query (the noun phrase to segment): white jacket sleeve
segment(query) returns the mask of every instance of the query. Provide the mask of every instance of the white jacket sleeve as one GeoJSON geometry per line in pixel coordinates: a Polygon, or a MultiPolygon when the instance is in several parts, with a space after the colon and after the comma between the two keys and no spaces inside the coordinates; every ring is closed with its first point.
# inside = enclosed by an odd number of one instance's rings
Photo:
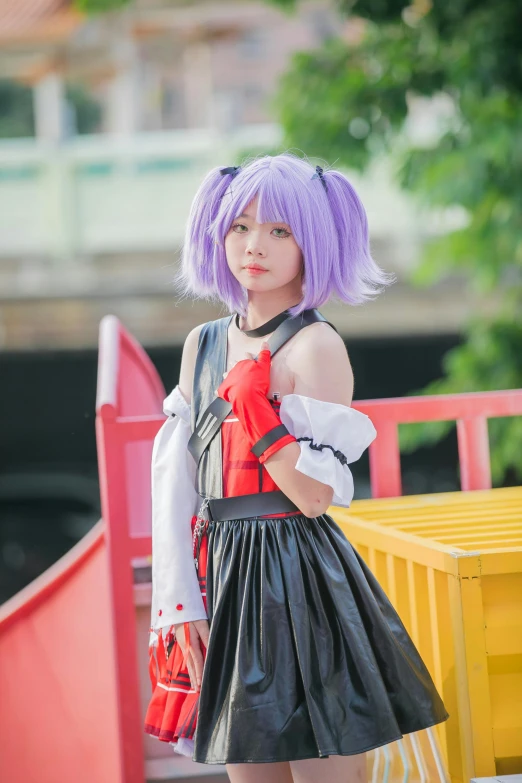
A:
{"type": "Polygon", "coordinates": [[[196,465],[186,447],[191,434],[190,419],[190,408],[177,386],[164,402],[164,412],[168,417],[158,432],[153,445],[151,485],[152,491],[152,574],[151,643],[155,642],[159,628],[169,628],[171,624],[207,618],[194,564],[192,546],[191,519],[197,511],[199,497],[195,489],[196,465]]]}
{"type": "Polygon", "coordinates": [[[353,478],[348,464],[357,461],[376,436],[376,431],[369,417],[354,409],[340,404],[327,402],[295,394],[291,394],[283,397],[280,410],[281,421],[298,441],[301,451],[295,469],[306,475],[332,487],[334,493],[332,504],[349,508],[354,492],[353,478]]]}

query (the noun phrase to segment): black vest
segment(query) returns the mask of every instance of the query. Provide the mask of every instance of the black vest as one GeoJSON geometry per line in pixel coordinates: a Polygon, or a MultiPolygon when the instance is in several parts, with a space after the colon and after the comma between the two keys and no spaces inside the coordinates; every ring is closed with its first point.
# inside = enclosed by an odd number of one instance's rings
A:
{"type": "MultiPolygon", "coordinates": [[[[204,324],[200,334],[193,382],[191,408],[191,426],[193,435],[197,425],[209,406],[216,397],[216,391],[223,379],[223,375],[226,369],[227,358],[228,331],[233,315],[204,324]]],[[[223,473],[221,439],[219,431],[202,454],[197,467],[196,489],[203,498],[223,498],[223,473]]],[[[294,318],[289,318],[275,330],[268,341],[273,355],[295,334],[309,324],[326,320],[317,310],[309,310],[294,318]]]]}
{"type": "MultiPolygon", "coordinates": [[[[206,323],[200,333],[197,357],[195,367],[191,406],[191,426],[193,433],[202,414],[216,397],[216,391],[223,379],[223,375],[226,369],[227,357],[228,329],[233,316],[226,317],[206,323]]],[[[196,487],[199,494],[204,497],[217,498],[223,498],[223,480],[221,438],[219,433],[212,441],[201,457],[197,470],[196,487]]]]}

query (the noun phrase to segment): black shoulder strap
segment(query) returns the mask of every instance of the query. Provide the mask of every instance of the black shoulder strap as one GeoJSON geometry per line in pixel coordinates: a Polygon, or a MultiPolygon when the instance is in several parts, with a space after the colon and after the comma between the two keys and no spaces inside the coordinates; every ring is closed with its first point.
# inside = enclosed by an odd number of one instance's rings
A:
{"type": "MultiPolygon", "coordinates": [[[[219,430],[232,409],[231,404],[217,396],[200,416],[193,432],[188,442],[188,449],[195,461],[197,466],[204,452],[219,430]]],[[[306,310],[298,316],[285,320],[274,332],[268,341],[272,356],[303,328],[313,323],[320,322],[325,322],[335,329],[334,325],[329,322],[316,310],[306,310]]]]}
{"type": "Polygon", "coordinates": [[[337,331],[334,325],[328,322],[317,310],[313,309],[304,311],[300,314],[283,322],[274,332],[268,341],[272,356],[274,356],[280,348],[284,346],[290,339],[302,329],[307,326],[317,322],[326,322],[337,331]]]}

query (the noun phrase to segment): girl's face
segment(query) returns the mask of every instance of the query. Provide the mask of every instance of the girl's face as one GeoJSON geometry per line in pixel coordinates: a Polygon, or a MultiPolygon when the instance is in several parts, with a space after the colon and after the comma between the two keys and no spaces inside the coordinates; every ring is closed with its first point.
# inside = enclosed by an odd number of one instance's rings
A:
{"type": "Polygon", "coordinates": [[[248,290],[254,292],[272,291],[287,286],[294,286],[297,292],[301,291],[301,273],[303,266],[302,254],[292,234],[290,227],[284,223],[256,223],[257,196],[248,206],[243,213],[234,220],[225,240],[225,250],[229,269],[237,280],[248,290]]]}

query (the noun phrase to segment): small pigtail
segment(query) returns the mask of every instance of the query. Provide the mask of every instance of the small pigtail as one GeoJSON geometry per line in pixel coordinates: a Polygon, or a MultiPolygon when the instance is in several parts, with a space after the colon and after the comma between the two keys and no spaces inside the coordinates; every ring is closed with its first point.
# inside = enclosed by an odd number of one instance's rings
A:
{"type": "Polygon", "coordinates": [[[239,166],[233,166],[229,167],[221,168],[220,171],[221,175],[229,175],[233,177],[237,175],[239,172],[241,167],[239,166]]]}
{"type": "Polygon", "coordinates": [[[215,243],[210,229],[216,218],[223,198],[233,179],[240,172],[240,167],[216,167],[209,172],[198,189],[192,203],[186,229],[183,249],[181,255],[181,266],[175,281],[184,295],[215,298],[216,287],[214,263],[215,243]]]}
{"type": "Polygon", "coordinates": [[[328,173],[328,183],[323,179],[328,200],[336,227],[339,250],[334,261],[333,276],[335,283],[335,295],[349,304],[360,304],[375,297],[386,286],[394,282],[394,276],[383,271],[371,256],[367,217],[363,206],[354,188],[344,174],[331,169],[328,173]]]}
{"type": "Polygon", "coordinates": [[[325,177],[323,168],[317,164],[316,169],[316,173],[312,176],[312,180],[318,178],[323,186],[326,193],[328,192],[328,188],[325,177]]]}

